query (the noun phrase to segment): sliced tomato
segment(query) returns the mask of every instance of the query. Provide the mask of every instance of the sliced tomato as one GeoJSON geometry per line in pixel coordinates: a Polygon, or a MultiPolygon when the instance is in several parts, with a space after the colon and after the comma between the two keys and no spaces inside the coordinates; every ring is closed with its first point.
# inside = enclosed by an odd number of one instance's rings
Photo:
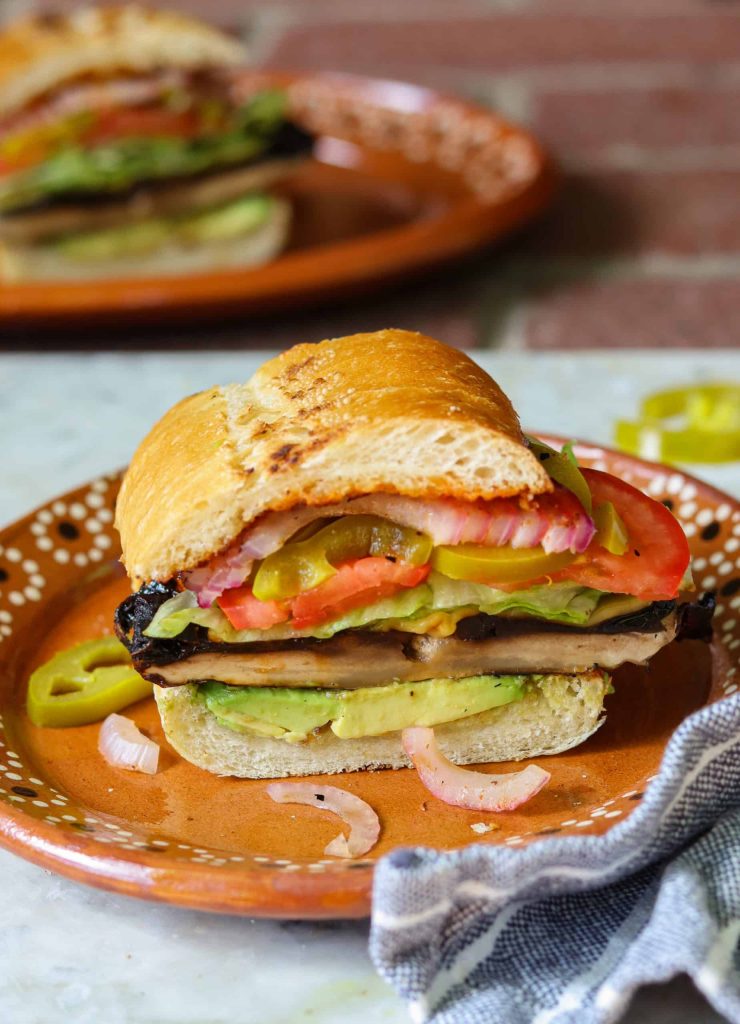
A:
{"type": "Polygon", "coordinates": [[[90,145],[129,138],[160,137],[191,138],[200,132],[200,118],[191,111],[175,111],[160,107],[131,107],[101,111],[96,117],[95,123],[85,135],[85,142],[90,145]]]}
{"type": "Polygon", "coordinates": [[[582,469],[592,494],[594,506],[611,501],[627,528],[629,546],[625,555],[615,555],[593,542],[584,554],[568,566],[552,576],[552,580],[569,580],[598,590],[632,595],[646,601],[674,598],[690,559],[688,542],[679,523],[666,507],[614,475],[591,469],[582,469]]]}
{"type": "Polygon", "coordinates": [[[217,601],[219,606],[235,629],[267,629],[288,619],[290,615],[288,607],[281,603],[274,601],[263,602],[254,597],[249,587],[240,587],[225,592],[217,601]]]}
{"type": "Polygon", "coordinates": [[[335,575],[320,585],[295,597],[291,602],[293,618],[292,624],[297,628],[307,628],[338,617],[343,613],[358,607],[366,606],[393,595],[402,589],[416,586],[426,578],[430,570],[430,565],[416,566],[400,561],[391,561],[384,557],[367,557],[348,562],[339,567],[335,575]]]}
{"type": "Polygon", "coordinates": [[[354,608],[369,605],[394,594],[402,589],[416,586],[424,580],[430,571],[430,565],[415,566],[408,563],[391,561],[384,557],[368,557],[348,562],[339,567],[335,575],[322,584],[297,596],[289,602],[259,601],[248,586],[227,590],[216,602],[235,629],[266,629],[292,618],[291,625],[297,629],[307,628],[332,619],[354,608]]]}

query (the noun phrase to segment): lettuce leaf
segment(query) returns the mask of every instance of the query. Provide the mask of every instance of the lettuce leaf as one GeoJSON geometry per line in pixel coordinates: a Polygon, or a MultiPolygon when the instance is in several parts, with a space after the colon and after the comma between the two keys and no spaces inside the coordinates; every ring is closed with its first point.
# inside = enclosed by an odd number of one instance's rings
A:
{"type": "Polygon", "coordinates": [[[526,590],[508,593],[480,584],[452,580],[432,571],[427,582],[369,606],[353,610],[335,620],[310,629],[294,630],[286,623],[264,630],[235,630],[216,604],[208,609],[199,609],[194,594],[186,591],[165,602],[159,609],[144,633],[149,637],[168,638],[176,636],[192,623],[207,627],[214,639],[225,642],[248,643],[263,640],[278,640],[300,637],[328,638],[346,629],[376,626],[389,620],[419,619],[435,611],[453,611],[464,608],[489,614],[513,614],[533,617],[573,625],[585,625],[603,595],[598,591],[568,583],[563,583],[533,587],[526,590]]]}
{"type": "Polygon", "coordinates": [[[584,625],[596,607],[603,593],[568,582],[535,586],[521,591],[505,592],[483,584],[453,580],[433,571],[427,581],[433,592],[431,610],[452,610],[469,605],[486,614],[516,613],[574,625],[584,625]]]}
{"type": "Polygon", "coordinates": [[[285,100],[283,93],[267,90],[252,98],[235,116],[233,127],[226,132],[191,139],[171,137],[129,137],[90,147],[79,145],[66,146],[39,164],[6,177],[0,185],[0,210],[12,210],[46,199],[73,194],[124,192],[140,182],[196,175],[217,168],[232,166],[257,156],[268,146],[284,118],[285,100]]]}
{"type": "Polygon", "coordinates": [[[198,608],[194,594],[185,591],[161,605],[150,624],[144,631],[146,636],[157,638],[169,638],[177,635],[192,623],[204,626],[210,630],[213,638],[223,642],[246,643],[264,640],[278,640],[302,637],[329,638],[341,630],[365,626],[380,620],[397,617],[405,618],[413,615],[431,599],[431,590],[425,585],[421,585],[369,606],[352,610],[336,620],[322,624],[311,629],[296,630],[287,624],[281,624],[265,630],[235,630],[222,611],[215,605],[207,609],[198,608]]]}
{"type": "Polygon", "coordinates": [[[195,593],[185,590],[162,604],[143,634],[149,637],[167,639],[177,636],[191,624],[201,625],[216,632],[220,631],[224,622],[228,625],[228,621],[221,610],[215,604],[210,608],[203,609],[199,607],[195,593]]]}

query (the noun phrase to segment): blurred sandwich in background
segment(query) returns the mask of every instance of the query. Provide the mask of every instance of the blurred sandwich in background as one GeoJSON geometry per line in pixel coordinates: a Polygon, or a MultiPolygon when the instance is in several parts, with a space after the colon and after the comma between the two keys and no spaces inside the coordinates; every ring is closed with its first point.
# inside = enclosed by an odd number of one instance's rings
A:
{"type": "Polygon", "coordinates": [[[290,223],[290,204],[269,190],[311,154],[312,138],[286,118],[286,97],[243,70],[246,54],[238,41],[198,21],[179,14],[122,6],[29,18],[11,25],[0,35],[0,279],[7,281],[119,277],[183,273],[268,262],[284,247],[290,223]]]}

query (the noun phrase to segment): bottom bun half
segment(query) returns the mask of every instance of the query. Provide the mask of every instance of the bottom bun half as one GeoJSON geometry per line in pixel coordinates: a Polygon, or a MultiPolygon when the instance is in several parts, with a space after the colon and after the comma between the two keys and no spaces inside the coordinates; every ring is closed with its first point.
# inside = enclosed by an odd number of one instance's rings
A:
{"type": "MultiPolygon", "coordinates": [[[[154,686],[155,697],[167,740],[184,758],[199,767],[219,775],[258,779],[347,772],[368,769],[409,767],[411,763],[403,751],[400,732],[353,739],[339,739],[328,727],[305,743],[294,744],[278,739],[236,732],[220,723],[197,695],[196,684],[165,688],[154,686]]],[[[603,722],[603,703],[610,681],[600,671],[578,675],[553,675],[541,677],[539,685],[531,687],[522,700],[456,721],[436,726],[434,732],[443,754],[459,765],[515,760],[559,753],[585,741],[603,722]]]]}

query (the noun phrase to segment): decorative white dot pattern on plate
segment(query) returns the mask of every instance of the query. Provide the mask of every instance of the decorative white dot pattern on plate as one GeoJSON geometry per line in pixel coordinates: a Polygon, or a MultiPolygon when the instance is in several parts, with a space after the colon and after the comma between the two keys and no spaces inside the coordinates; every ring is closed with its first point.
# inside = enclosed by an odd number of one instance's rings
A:
{"type": "MultiPolygon", "coordinates": [[[[12,637],[13,631],[34,614],[48,589],[52,595],[59,575],[71,581],[83,580],[95,563],[114,556],[113,503],[116,490],[115,479],[99,479],[67,499],[60,499],[35,513],[22,544],[16,538],[7,549],[0,544],[0,566],[7,567],[8,583],[0,589],[0,636],[12,637]]],[[[340,872],[372,862],[353,862],[324,858],[303,862],[192,845],[143,826],[91,814],[42,778],[38,767],[28,764],[22,751],[6,750],[0,774],[8,789],[0,789],[0,816],[3,802],[12,804],[18,813],[38,818],[49,830],[60,829],[76,834],[78,841],[100,844],[109,859],[120,855],[152,862],[185,861],[204,871],[241,871],[251,869],[287,872],[340,872]]],[[[740,525],[729,502],[710,498],[705,491],[679,472],[653,475],[635,463],[619,468],[619,475],[664,501],[670,498],[686,532],[693,534],[694,574],[698,588],[717,587],[726,600],[718,602],[718,637],[732,655],[740,646],[740,627],[736,610],[740,609],[740,583],[734,579],[740,545],[740,525]]],[[[539,829],[539,835],[603,828],[603,821],[616,822],[636,806],[652,776],[634,788],[599,805],[586,805],[574,816],[555,819],[550,827],[539,829]]],[[[715,680],[715,689],[726,694],[738,692],[735,664],[729,666],[724,678],[715,680]]],[[[490,838],[515,848],[535,838],[538,833],[528,832],[508,837],[501,831],[490,838]]],[[[610,468],[610,461],[593,448],[591,462],[610,468]]],[[[0,718],[0,750],[6,745],[6,738],[0,718]]]]}
{"type": "Polygon", "coordinates": [[[517,194],[536,174],[538,159],[533,143],[525,137],[505,132],[502,125],[489,114],[477,114],[452,101],[438,103],[428,111],[417,114],[411,124],[406,116],[391,110],[379,110],[376,104],[338,93],[336,89],[316,81],[303,81],[289,87],[288,94],[293,112],[309,130],[319,133],[339,134],[348,141],[361,142],[374,148],[399,151],[413,162],[435,161],[438,166],[462,173],[467,183],[483,202],[497,202],[517,194]]]}

